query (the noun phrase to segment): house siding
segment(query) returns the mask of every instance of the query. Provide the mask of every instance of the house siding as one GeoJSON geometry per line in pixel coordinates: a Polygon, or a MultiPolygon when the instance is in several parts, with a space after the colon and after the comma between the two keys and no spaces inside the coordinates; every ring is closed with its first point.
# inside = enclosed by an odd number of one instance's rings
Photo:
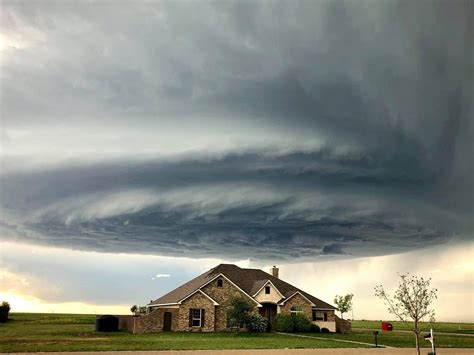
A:
{"type": "Polygon", "coordinates": [[[278,301],[282,299],[283,296],[281,294],[271,283],[268,283],[256,294],[254,298],[260,303],[272,303],[277,304],[278,301]],[[270,286],[270,294],[266,294],[265,291],[266,286],[270,286]]]}
{"type": "Polygon", "coordinates": [[[224,331],[228,329],[227,324],[227,314],[231,304],[232,299],[237,298],[242,298],[246,300],[250,303],[255,304],[255,303],[251,301],[247,295],[241,291],[226,279],[222,277],[223,283],[222,287],[217,287],[217,281],[219,279],[214,280],[202,288],[203,292],[204,292],[217,302],[220,305],[215,307],[215,331],[224,331]]]}
{"type": "Polygon", "coordinates": [[[179,308],[160,308],[152,311],[151,313],[137,317],[133,317],[134,321],[132,332],[135,334],[140,333],[159,332],[163,331],[163,321],[165,312],[170,312],[172,315],[171,331],[179,330],[178,322],[179,308]]]}
{"type": "Polygon", "coordinates": [[[178,317],[178,323],[177,330],[182,331],[194,331],[211,332],[215,330],[215,309],[216,307],[212,301],[207,297],[200,292],[196,292],[196,293],[187,299],[182,302],[179,308],[178,317]],[[189,326],[189,310],[193,308],[205,309],[204,318],[204,323],[201,327],[197,327],[189,326]]]}
{"type": "Polygon", "coordinates": [[[299,294],[296,294],[296,295],[290,298],[284,303],[285,304],[280,306],[280,312],[283,313],[290,313],[292,307],[295,306],[299,306],[302,308],[303,314],[307,316],[309,320],[312,320],[312,305],[307,299],[303,297],[299,294]]]}

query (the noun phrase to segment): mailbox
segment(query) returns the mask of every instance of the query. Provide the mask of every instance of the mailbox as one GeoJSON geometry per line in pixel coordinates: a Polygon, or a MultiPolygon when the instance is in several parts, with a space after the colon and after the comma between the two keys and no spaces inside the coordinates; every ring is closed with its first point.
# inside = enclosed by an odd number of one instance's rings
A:
{"type": "Polygon", "coordinates": [[[374,339],[375,343],[375,347],[379,347],[378,346],[377,336],[379,335],[379,331],[373,331],[374,339]]]}
{"type": "Polygon", "coordinates": [[[393,329],[393,325],[391,323],[387,322],[382,322],[381,327],[382,331],[392,331],[393,329]]]}

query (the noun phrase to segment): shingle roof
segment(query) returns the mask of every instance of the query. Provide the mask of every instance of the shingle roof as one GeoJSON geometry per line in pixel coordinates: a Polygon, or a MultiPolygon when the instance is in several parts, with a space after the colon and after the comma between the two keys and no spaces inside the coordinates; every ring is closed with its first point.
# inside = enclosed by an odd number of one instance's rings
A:
{"type": "Polygon", "coordinates": [[[148,304],[153,305],[173,303],[177,303],[210,281],[218,275],[222,274],[234,283],[250,296],[253,296],[267,281],[271,281],[276,288],[287,298],[291,296],[296,292],[299,292],[315,304],[317,308],[332,309],[336,309],[331,305],[322,301],[306,292],[299,289],[294,286],[259,269],[241,268],[232,264],[220,264],[161,297],[148,304]]]}

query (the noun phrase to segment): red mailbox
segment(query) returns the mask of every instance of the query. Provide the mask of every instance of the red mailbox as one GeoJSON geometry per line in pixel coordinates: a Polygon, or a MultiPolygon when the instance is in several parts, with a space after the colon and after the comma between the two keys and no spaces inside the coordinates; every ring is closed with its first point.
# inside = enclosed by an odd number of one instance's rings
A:
{"type": "Polygon", "coordinates": [[[391,323],[387,322],[382,322],[381,327],[382,331],[392,331],[393,329],[393,325],[391,323]]]}

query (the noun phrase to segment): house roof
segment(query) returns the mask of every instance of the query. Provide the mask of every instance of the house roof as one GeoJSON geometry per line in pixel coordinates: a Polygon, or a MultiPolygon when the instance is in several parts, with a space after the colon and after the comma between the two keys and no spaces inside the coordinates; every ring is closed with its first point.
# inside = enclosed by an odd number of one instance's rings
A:
{"type": "Polygon", "coordinates": [[[279,301],[281,302],[295,294],[295,292],[299,292],[312,302],[317,308],[326,309],[335,309],[335,307],[280,279],[259,269],[241,268],[232,264],[220,264],[193,279],[150,303],[149,306],[167,304],[176,304],[217,277],[220,274],[226,277],[243,291],[251,298],[267,281],[271,281],[278,290],[285,298],[279,301]]]}

